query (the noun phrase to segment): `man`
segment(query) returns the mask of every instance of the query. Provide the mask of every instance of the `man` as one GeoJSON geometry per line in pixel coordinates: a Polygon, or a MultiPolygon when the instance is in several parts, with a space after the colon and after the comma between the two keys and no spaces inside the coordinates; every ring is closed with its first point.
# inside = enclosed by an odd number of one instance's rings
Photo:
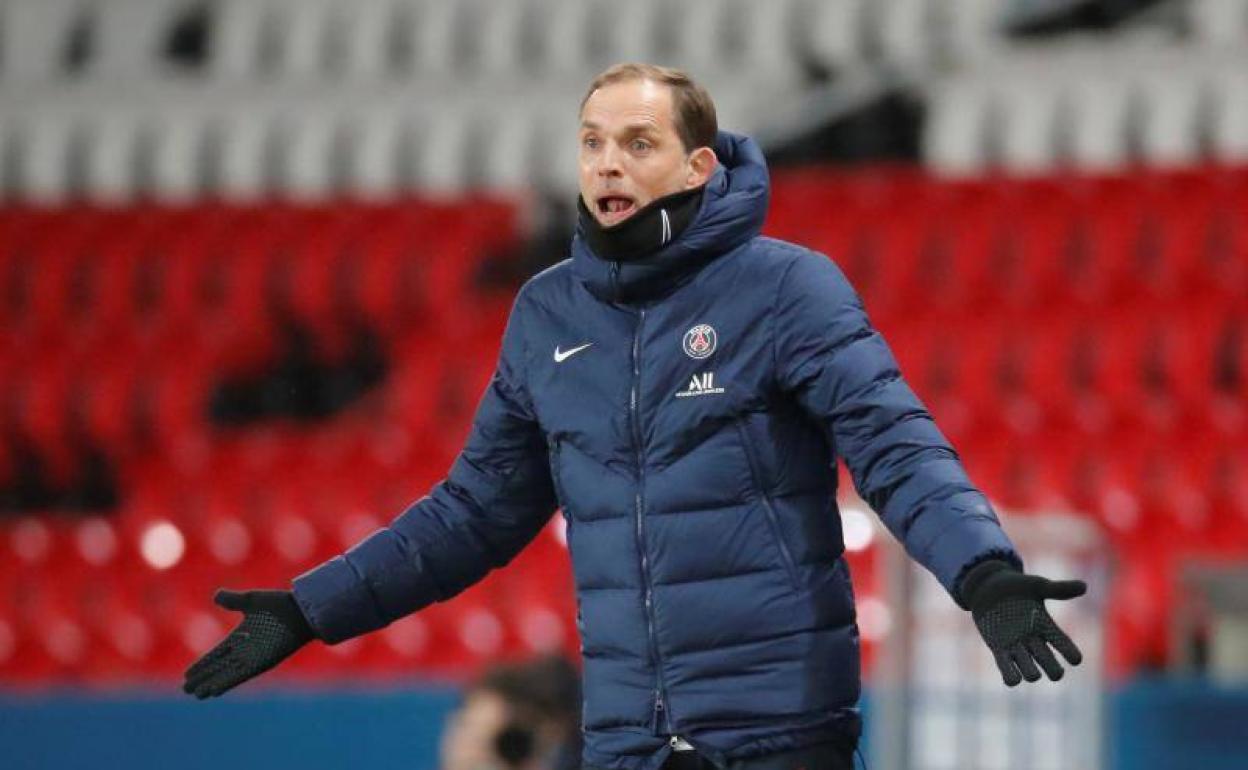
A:
{"type": "Polygon", "coordinates": [[[584,669],[583,758],[589,768],[848,768],[860,729],[858,635],[836,504],[836,457],[845,459],[858,490],[914,558],[926,566],[973,617],[1009,685],[1063,675],[1050,644],[1075,664],[1081,654],[1044,611],[1043,599],[1078,597],[1084,585],[1029,576],[991,508],[911,390],[847,280],[831,260],[795,245],[759,236],[769,197],[764,158],[753,140],[717,130],[714,106],[706,92],[678,70],[630,64],[615,66],[594,79],[581,106],[579,223],[570,258],[529,279],[515,301],[494,377],[481,401],[469,439],[446,479],[382,531],[294,581],[293,592],[222,593],[219,604],[246,613],[239,629],[189,670],[185,690],[200,697],[214,696],[274,665],[313,637],[331,644],[373,630],[433,602],[447,599],[511,559],[539,532],[557,503],[564,511],[577,588],[584,669]]]}
{"type": "Polygon", "coordinates": [[[524,663],[496,664],[466,690],[462,704],[450,717],[442,737],[440,770],[561,770],[579,766],[579,678],[573,665],[560,656],[548,656],[524,663]]]}

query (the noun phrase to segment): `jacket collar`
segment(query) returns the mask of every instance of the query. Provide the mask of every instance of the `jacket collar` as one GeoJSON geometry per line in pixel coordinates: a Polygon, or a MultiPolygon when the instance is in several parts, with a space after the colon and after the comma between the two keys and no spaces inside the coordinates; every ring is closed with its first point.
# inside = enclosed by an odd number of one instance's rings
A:
{"type": "Polygon", "coordinates": [[[749,137],[720,131],[714,148],[719,162],[705,188],[700,208],[687,228],[669,244],[641,259],[626,261],[605,260],[596,255],[589,246],[579,225],[572,241],[573,272],[590,292],[603,301],[636,302],[656,299],[672,291],[690,279],[700,268],[758,235],[766,216],[769,193],[768,173],[761,148],[749,137]]]}

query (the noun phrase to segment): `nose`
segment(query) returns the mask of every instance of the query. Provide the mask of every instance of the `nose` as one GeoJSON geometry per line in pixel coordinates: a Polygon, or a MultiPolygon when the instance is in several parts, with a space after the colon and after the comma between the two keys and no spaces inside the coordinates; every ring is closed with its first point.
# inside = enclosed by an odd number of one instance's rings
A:
{"type": "Polygon", "coordinates": [[[599,177],[617,177],[622,175],[622,170],[619,161],[619,152],[612,144],[608,143],[598,155],[596,172],[599,177]]]}

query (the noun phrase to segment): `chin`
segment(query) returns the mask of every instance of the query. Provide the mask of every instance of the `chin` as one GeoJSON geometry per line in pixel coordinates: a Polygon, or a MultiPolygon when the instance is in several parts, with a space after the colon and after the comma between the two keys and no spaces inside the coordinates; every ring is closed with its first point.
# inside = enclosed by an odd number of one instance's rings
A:
{"type": "Polygon", "coordinates": [[[616,217],[609,214],[603,214],[595,213],[595,217],[600,225],[605,228],[609,228],[623,223],[631,219],[638,209],[634,209],[616,217]]]}

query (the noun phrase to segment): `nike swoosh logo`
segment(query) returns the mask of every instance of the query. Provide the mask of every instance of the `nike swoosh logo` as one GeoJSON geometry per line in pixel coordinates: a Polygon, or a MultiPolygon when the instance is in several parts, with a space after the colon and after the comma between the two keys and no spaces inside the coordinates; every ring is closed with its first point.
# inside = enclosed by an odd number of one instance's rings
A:
{"type": "Polygon", "coordinates": [[[554,352],[554,361],[559,364],[571,356],[591,346],[594,343],[590,342],[565,351],[561,351],[558,346],[554,352]]]}

